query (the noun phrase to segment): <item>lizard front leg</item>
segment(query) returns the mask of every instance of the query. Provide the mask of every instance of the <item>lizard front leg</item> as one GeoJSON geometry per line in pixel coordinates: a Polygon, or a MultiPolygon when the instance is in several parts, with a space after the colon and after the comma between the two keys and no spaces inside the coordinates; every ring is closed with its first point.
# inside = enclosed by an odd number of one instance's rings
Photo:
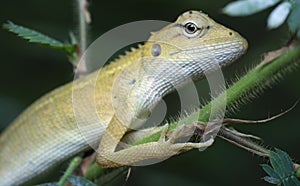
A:
{"type": "Polygon", "coordinates": [[[116,116],[114,116],[107,127],[106,131],[103,135],[99,145],[97,157],[97,161],[100,166],[105,167],[115,167],[125,165],[145,165],[167,159],[168,158],[181,152],[189,150],[193,148],[201,148],[210,146],[214,142],[213,138],[205,142],[195,143],[188,142],[184,143],[175,143],[175,140],[178,136],[183,127],[178,127],[167,140],[166,135],[168,129],[168,125],[165,125],[162,130],[160,139],[155,142],[151,142],[134,146],[131,146],[120,150],[116,150],[117,147],[120,141],[127,131],[127,127],[126,127],[120,122],[116,116]]]}

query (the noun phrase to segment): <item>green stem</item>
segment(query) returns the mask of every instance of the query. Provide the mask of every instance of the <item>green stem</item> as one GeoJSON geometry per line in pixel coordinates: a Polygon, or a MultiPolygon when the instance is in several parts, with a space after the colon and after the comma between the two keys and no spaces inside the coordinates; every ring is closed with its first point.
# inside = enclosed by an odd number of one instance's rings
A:
{"type": "Polygon", "coordinates": [[[72,174],[75,169],[79,166],[82,160],[82,158],[78,156],[74,158],[73,158],[67,169],[64,174],[60,179],[58,183],[57,182],[57,186],[64,186],[64,185],[67,180],[68,176],[72,174]]]}
{"type": "Polygon", "coordinates": [[[88,170],[86,174],[85,173],[85,178],[89,180],[93,180],[99,177],[104,173],[105,170],[106,169],[101,167],[97,164],[95,163],[91,165],[88,170]]]}

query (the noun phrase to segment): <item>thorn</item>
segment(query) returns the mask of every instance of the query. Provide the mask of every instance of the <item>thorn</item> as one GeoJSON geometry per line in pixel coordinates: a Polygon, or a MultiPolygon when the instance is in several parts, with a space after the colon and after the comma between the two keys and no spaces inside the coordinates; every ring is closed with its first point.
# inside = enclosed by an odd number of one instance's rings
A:
{"type": "Polygon", "coordinates": [[[125,182],[124,182],[123,186],[125,186],[128,181],[129,177],[130,177],[132,168],[130,167],[129,167],[125,178],[125,182]]]}

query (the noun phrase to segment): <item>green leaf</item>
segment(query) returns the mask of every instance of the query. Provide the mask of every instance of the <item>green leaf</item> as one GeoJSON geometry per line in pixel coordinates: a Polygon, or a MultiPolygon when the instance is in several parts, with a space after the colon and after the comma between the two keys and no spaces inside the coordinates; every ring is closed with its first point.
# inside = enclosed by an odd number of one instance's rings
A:
{"type": "Polygon", "coordinates": [[[78,176],[70,175],[68,177],[68,181],[75,186],[96,186],[95,184],[88,180],[78,176]]]}
{"type": "Polygon", "coordinates": [[[261,165],[264,171],[270,176],[276,179],[280,179],[279,178],[278,174],[274,171],[274,169],[270,167],[270,166],[266,164],[263,164],[261,165]]]}
{"type": "Polygon", "coordinates": [[[300,38],[300,21],[299,17],[300,13],[300,0],[292,0],[292,5],[291,12],[288,18],[288,23],[290,31],[294,34],[297,34],[297,37],[300,38]]]}
{"type": "Polygon", "coordinates": [[[30,42],[48,46],[56,49],[60,49],[65,51],[69,53],[75,51],[75,45],[68,44],[64,44],[64,43],[52,38],[34,30],[12,23],[14,22],[8,21],[8,23],[3,24],[3,28],[8,30],[11,32],[16,34],[20,37],[29,41],[30,42]]]}
{"type": "Polygon", "coordinates": [[[280,180],[276,178],[268,176],[266,176],[263,178],[266,182],[276,185],[280,183],[280,180]]]}
{"type": "Polygon", "coordinates": [[[270,183],[275,184],[282,183],[285,186],[300,186],[300,181],[296,178],[296,174],[294,169],[292,160],[291,159],[286,152],[283,151],[278,149],[275,149],[275,151],[271,151],[270,154],[270,162],[273,168],[267,165],[262,165],[263,169],[269,176],[265,177],[264,176],[264,180],[270,183]],[[277,183],[276,180],[280,181],[277,183]]]}
{"type": "Polygon", "coordinates": [[[284,2],[280,4],[271,12],[271,13],[268,18],[267,22],[267,26],[269,29],[273,29],[277,28],[282,25],[287,18],[290,12],[291,8],[291,4],[288,2],[284,2]]]}
{"type": "Polygon", "coordinates": [[[223,13],[224,13],[231,16],[245,16],[253,14],[268,8],[276,4],[281,0],[241,0],[239,1],[231,2],[223,8],[223,13]]]}
{"type": "Polygon", "coordinates": [[[280,178],[280,179],[284,179],[284,178],[289,176],[295,174],[292,161],[288,155],[288,154],[278,149],[275,149],[275,152],[271,151],[270,154],[270,162],[272,166],[273,167],[275,172],[277,172],[280,178]]]}

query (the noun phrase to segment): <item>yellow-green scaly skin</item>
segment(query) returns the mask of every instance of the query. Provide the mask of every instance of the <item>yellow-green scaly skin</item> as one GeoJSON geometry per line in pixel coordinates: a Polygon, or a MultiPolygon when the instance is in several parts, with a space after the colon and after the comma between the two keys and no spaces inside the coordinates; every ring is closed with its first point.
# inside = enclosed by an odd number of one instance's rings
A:
{"type": "MultiPolygon", "coordinates": [[[[89,142],[96,143],[101,139],[97,160],[100,165],[107,167],[130,165],[145,159],[154,158],[164,159],[177,153],[182,148],[189,149],[199,147],[192,144],[184,144],[178,147],[163,141],[140,145],[115,152],[115,147],[135,120],[144,111],[156,104],[160,98],[172,90],[168,86],[158,89],[161,84],[157,84],[164,74],[159,69],[169,70],[174,77],[174,83],[183,84],[182,77],[197,80],[203,76],[203,70],[213,71],[207,63],[213,62],[223,66],[228,65],[244,53],[247,47],[247,41],[237,33],[215,22],[206,15],[197,11],[190,11],[181,15],[177,21],[154,33],[144,45],[134,50],[103,68],[99,74],[95,72],[87,76],[58,88],[40,98],[23,112],[0,136],[0,186],[20,185],[43,173],[57,164],[78,153],[90,148],[85,137],[89,135],[89,142]],[[84,108],[90,104],[95,104],[97,113],[102,121],[96,124],[107,129],[100,135],[95,130],[87,131],[84,137],[78,128],[74,110],[72,95],[74,91],[78,92],[77,96],[81,101],[76,102],[77,106],[83,106],[80,114],[89,116],[91,110],[84,108]],[[173,69],[174,64],[192,64],[196,62],[202,69],[195,68],[190,72],[176,75],[176,69],[173,69]],[[125,83],[135,79],[135,81],[128,91],[129,97],[117,91],[127,87],[121,84],[125,76],[125,83]],[[198,26],[199,30],[195,34],[187,35],[185,25],[191,22],[198,26]],[[125,121],[121,120],[124,115],[118,113],[118,109],[113,106],[115,95],[119,96],[117,101],[122,103],[120,112],[125,111],[125,121]],[[153,46],[158,44],[160,47],[159,56],[153,56],[153,46]],[[152,89],[154,93],[163,92],[161,96],[152,96],[147,94],[152,89]],[[95,87],[95,98],[86,96],[95,87]],[[154,75],[154,79],[149,83],[149,75],[154,75]],[[126,73],[133,73],[127,76],[126,73]],[[96,83],[92,79],[96,79],[96,83]]],[[[90,121],[79,121],[84,123],[90,121]]],[[[203,146],[212,144],[208,143],[203,146]]]]}

